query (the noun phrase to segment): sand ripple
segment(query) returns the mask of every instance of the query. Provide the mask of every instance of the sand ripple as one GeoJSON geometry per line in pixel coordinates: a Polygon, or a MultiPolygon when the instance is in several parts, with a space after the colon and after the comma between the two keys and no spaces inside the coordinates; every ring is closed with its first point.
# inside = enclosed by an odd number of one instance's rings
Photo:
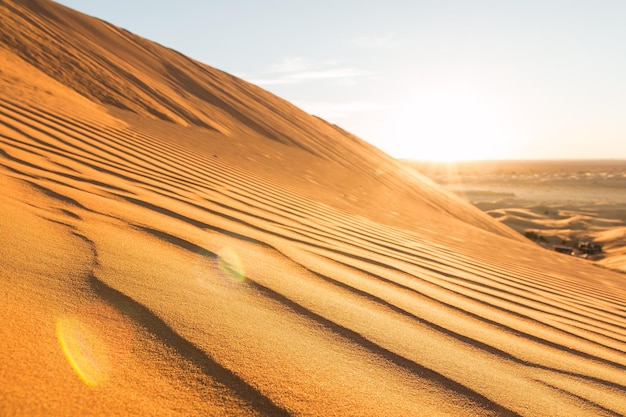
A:
{"type": "MultiPolygon", "coordinates": [[[[362,174],[373,167],[362,161],[377,160],[369,148],[350,147],[364,154],[344,165],[318,150],[256,135],[248,136],[221,120],[186,126],[173,116],[164,122],[96,103],[68,93],[64,106],[53,106],[25,90],[12,97],[5,88],[0,100],[0,240],[1,318],[0,411],[10,415],[292,415],[611,416],[626,415],[626,282],[623,275],[537,248],[460,202],[397,170],[407,189],[395,193],[392,181],[362,174]]],[[[533,213],[517,213],[518,217],[532,221],[533,213]]],[[[192,111],[176,116],[191,121],[192,111]]],[[[53,95],[64,90],[57,84],[53,95]]]]}

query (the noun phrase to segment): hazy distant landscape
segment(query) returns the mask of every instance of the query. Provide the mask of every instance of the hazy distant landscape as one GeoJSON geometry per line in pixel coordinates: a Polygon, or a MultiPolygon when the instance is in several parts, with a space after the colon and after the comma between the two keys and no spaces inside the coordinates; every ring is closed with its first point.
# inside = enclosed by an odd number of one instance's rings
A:
{"type": "Polygon", "coordinates": [[[471,161],[451,163],[443,162],[407,162],[411,166],[432,179],[446,189],[464,198],[499,221],[522,233],[530,236],[546,247],[565,246],[575,247],[578,242],[591,241],[603,246],[602,253],[589,257],[603,265],[626,270],[626,160],[537,160],[532,161],[471,161]]]}

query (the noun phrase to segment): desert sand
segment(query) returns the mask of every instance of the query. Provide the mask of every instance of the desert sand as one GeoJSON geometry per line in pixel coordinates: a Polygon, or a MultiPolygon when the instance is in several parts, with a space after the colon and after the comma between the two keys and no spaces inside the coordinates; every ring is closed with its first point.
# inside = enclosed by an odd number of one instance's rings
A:
{"type": "Polygon", "coordinates": [[[626,160],[538,160],[533,161],[471,161],[448,163],[405,161],[407,165],[427,175],[444,188],[464,198],[499,221],[522,234],[530,236],[546,249],[571,248],[574,256],[585,257],[598,265],[626,272],[626,160]],[[578,245],[585,242],[603,247],[601,253],[589,254],[577,250],[578,245]]]}
{"type": "Polygon", "coordinates": [[[0,280],[0,415],[311,416],[612,416],[626,415],[626,282],[623,274],[542,249],[505,225],[340,128],[308,114],[257,87],[101,21],[44,0],[0,1],[0,280]]]}

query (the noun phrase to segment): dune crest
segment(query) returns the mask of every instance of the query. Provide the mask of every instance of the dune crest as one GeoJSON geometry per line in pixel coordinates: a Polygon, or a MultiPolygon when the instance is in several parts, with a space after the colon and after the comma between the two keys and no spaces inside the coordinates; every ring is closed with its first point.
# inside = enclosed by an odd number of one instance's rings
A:
{"type": "Polygon", "coordinates": [[[288,415],[613,416],[626,414],[626,285],[623,275],[539,249],[480,211],[404,170],[395,161],[354,137],[249,84],[103,22],[44,0],[0,2],[2,33],[0,85],[0,241],[1,319],[0,412],[11,415],[288,415]]]}

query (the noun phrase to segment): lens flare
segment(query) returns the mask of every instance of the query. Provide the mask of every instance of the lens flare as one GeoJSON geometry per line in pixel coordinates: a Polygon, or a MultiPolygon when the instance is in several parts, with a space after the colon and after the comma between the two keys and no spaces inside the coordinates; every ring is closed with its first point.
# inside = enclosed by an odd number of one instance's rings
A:
{"type": "Polygon", "coordinates": [[[219,270],[224,277],[233,282],[245,282],[245,273],[243,264],[238,254],[230,247],[226,247],[217,252],[217,263],[219,270]]]}
{"type": "Polygon", "coordinates": [[[105,344],[98,335],[98,331],[76,317],[70,316],[57,320],[56,325],[56,334],[64,354],[68,362],[74,371],[87,386],[93,387],[103,382],[107,377],[109,370],[109,357],[105,344]]]}
{"type": "Polygon", "coordinates": [[[68,363],[79,378],[89,387],[99,386],[124,371],[128,356],[131,352],[134,339],[134,329],[130,321],[116,309],[104,302],[89,302],[72,313],[58,318],[55,323],[56,335],[61,349],[68,363]]]}

